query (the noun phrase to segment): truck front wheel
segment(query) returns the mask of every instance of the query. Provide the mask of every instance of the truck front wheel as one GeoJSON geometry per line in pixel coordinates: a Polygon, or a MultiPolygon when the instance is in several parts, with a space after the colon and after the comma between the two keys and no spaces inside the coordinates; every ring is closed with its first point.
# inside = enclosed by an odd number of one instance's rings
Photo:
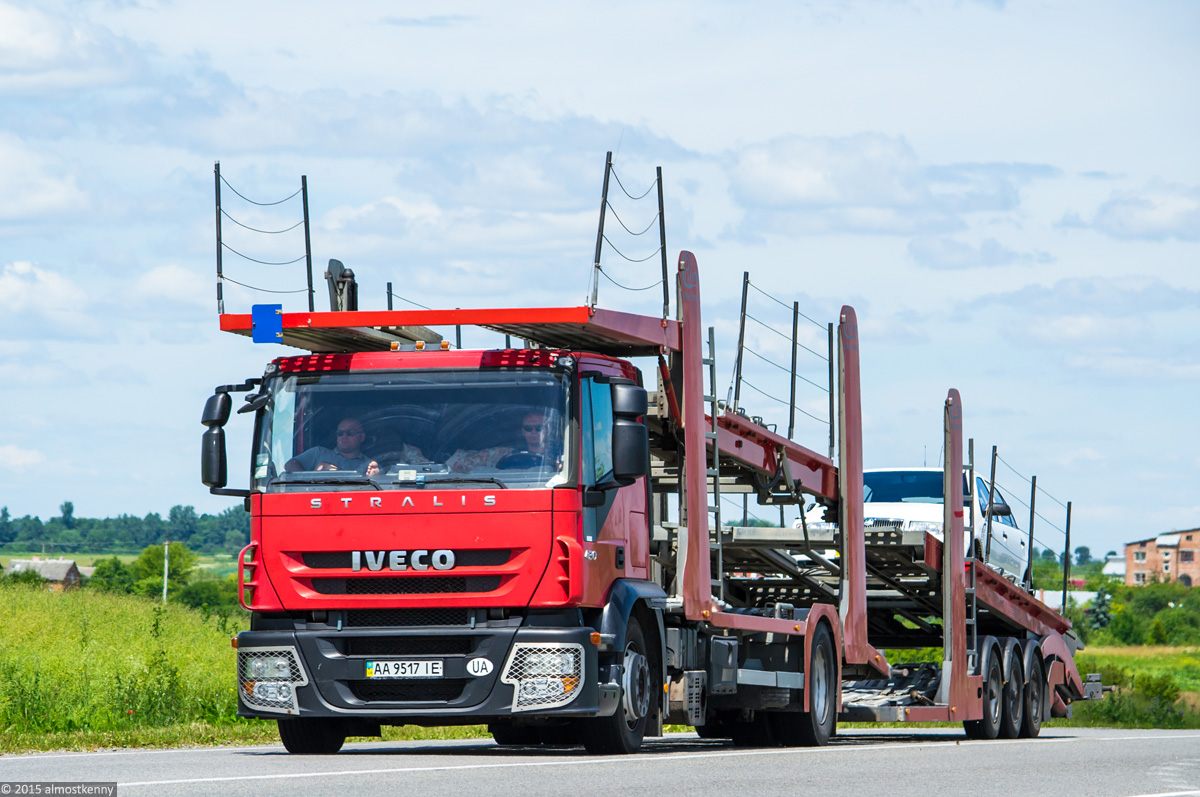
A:
{"type": "Polygon", "coordinates": [[[588,752],[594,754],[630,754],[639,750],[645,735],[649,716],[655,711],[657,691],[653,688],[654,675],[658,670],[656,659],[650,653],[641,627],[636,618],[631,617],[625,633],[626,644],[622,660],[623,678],[623,692],[621,704],[612,716],[581,720],[579,726],[581,739],[588,752]]]}
{"type": "Polygon", "coordinates": [[[307,755],[334,755],[342,748],[347,734],[343,723],[339,719],[319,718],[293,718],[277,720],[280,738],[289,753],[307,755]]]}
{"type": "Polygon", "coordinates": [[[786,746],[822,746],[827,744],[835,729],[837,714],[836,702],[838,683],[837,659],[831,635],[825,624],[818,624],[810,645],[811,657],[806,667],[805,686],[811,710],[804,712],[782,712],[769,715],[775,740],[786,746]]]}

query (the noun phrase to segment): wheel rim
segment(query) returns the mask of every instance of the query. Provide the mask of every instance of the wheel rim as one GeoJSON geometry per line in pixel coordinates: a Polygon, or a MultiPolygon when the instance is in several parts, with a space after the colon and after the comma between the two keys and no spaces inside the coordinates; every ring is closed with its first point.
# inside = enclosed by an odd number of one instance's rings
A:
{"type": "Polygon", "coordinates": [[[998,670],[994,669],[988,683],[988,710],[992,720],[993,724],[998,725],[1002,710],[1002,685],[1000,676],[998,670]]]}
{"type": "Polygon", "coordinates": [[[1021,714],[1023,695],[1020,679],[1015,672],[1010,678],[1009,685],[1007,692],[1008,707],[1010,717],[1019,717],[1021,714]]]}
{"type": "Polygon", "coordinates": [[[810,700],[810,710],[820,725],[824,723],[828,714],[829,678],[829,666],[823,647],[814,650],[814,659],[811,675],[810,700]]]}
{"type": "Polygon", "coordinates": [[[1029,708],[1031,713],[1031,720],[1036,723],[1040,721],[1042,714],[1042,699],[1043,693],[1041,683],[1041,678],[1040,671],[1034,669],[1034,678],[1031,678],[1027,688],[1030,690],[1029,708]]]}
{"type": "Polygon", "coordinates": [[[632,643],[626,646],[624,660],[623,693],[623,701],[626,723],[631,729],[649,713],[650,695],[650,676],[647,660],[632,643]]]}

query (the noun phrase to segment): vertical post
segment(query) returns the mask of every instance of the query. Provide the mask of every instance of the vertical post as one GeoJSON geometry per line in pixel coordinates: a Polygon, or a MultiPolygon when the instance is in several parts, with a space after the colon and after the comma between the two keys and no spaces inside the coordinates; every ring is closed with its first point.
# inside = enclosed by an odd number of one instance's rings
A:
{"type": "Polygon", "coordinates": [[[740,310],[740,320],[735,369],[734,392],[731,406],[733,411],[737,411],[740,400],[740,389],[743,359],[744,338],[749,280],[749,275],[747,270],[743,276],[743,281],[740,310]]]}
{"type": "Polygon", "coordinates": [[[1027,564],[1027,588],[1033,590],[1033,580],[1032,565],[1034,558],[1034,529],[1036,514],[1036,507],[1037,477],[1035,474],[1032,479],[1029,526],[1027,552],[1028,561],[1027,564]]]}
{"type": "Polygon", "coordinates": [[[993,446],[992,451],[990,476],[986,508],[985,513],[986,531],[985,562],[990,560],[990,551],[992,539],[993,513],[993,506],[995,502],[995,480],[997,453],[997,446],[993,446]]]}
{"type": "Polygon", "coordinates": [[[220,165],[218,160],[214,166],[216,233],[216,260],[217,282],[216,290],[219,315],[224,313],[223,294],[222,232],[221,187],[220,165]]]}
{"type": "Polygon", "coordinates": [[[664,321],[668,318],[669,312],[670,283],[668,269],[668,258],[665,233],[664,193],[661,167],[656,167],[656,173],[658,192],[658,214],[660,237],[660,248],[663,294],[663,317],[664,321]]]}
{"type": "Polygon", "coordinates": [[[742,526],[744,527],[748,526],[748,494],[743,493],[743,505],[742,526]]]}
{"type": "Polygon", "coordinates": [[[306,175],[302,175],[302,199],[307,276],[308,298],[309,311],[314,313],[315,307],[310,232],[308,197],[306,175]]]}
{"type": "Polygon", "coordinates": [[[165,604],[167,601],[169,562],[169,529],[164,540],[164,559],[162,602],[165,604]]]}
{"type": "Polygon", "coordinates": [[[970,498],[970,505],[969,520],[970,524],[968,545],[965,556],[973,558],[976,528],[975,515],[977,500],[977,491],[975,482],[974,455],[974,439],[970,438],[968,442],[968,465],[969,473],[967,489],[965,494],[970,498]]]}
{"type": "Polygon", "coordinates": [[[793,302],[793,315],[791,361],[791,369],[789,413],[788,439],[793,439],[794,431],[796,391],[798,336],[799,303],[793,302]]]}
{"type": "Polygon", "coordinates": [[[461,334],[461,325],[455,324],[455,330],[456,340],[455,347],[458,351],[462,349],[461,334]]]}
{"type": "Polygon", "coordinates": [[[962,441],[962,427],[963,413],[961,398],[957,390],[952,389],[948,392],[944,412],[944,445],[946,452],[943,473],[944,506],[943,511],[943,667],[941,684],[938,691],[938,700],[954,708],[963,707],[968,699],[966,614],[967,610],[963,544],[962,441]]]}
{"type": "Polygon", "coordinates": [[[829,459],[833,462],[835,453],[835,371],[834,348],[834,331],[833,324],[829,323],[827,328],[828,342],[828,351],[827,355],[828,373],[829,419],[829,459]]]}
{"type": "Polygon", "coordinates": [[[388,281],[387,284],[387,307],[389,311],[393,310],[393,295],[392,282],[388,281]]]}
{"type": "Polygon", "coordinates": [[[595,307],[598,301],[598,287],[604,230],[605,215],[607,204],[607,197],[612,161],[612,151],[606,153],[606,161],[603,182],[598,231],[594,259],[593,285],[590,300],[590,306],[595,307]]]}
{"type": "Polygon", "coordinates": [[[512,349],[511,340],[511,336],[507,334],[505,336],[505,349],[512,349]]]}
{"type": "Polygon", "coordinates": [[[1067,598],[1069,583],[1071,559],[1070,538],[1072,506],[1072,502],[1068,501],[1066,511],[1065,544],[1063,558],[1063,577],[1062,600],[1062,613],[1065,614],[1067,606],[1067,598]]]}

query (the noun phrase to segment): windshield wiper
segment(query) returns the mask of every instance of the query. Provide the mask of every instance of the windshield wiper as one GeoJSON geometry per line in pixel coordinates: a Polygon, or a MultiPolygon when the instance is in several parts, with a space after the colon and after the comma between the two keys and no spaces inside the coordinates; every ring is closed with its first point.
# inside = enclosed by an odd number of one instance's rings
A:
{"type": "Polygon", "coordinates": [[[396,480],[390,484],[400,484],[423,487],[431,483],[490,483],[498,485],[503,489],[508,489],[506,484],[498,478],[490,477],[446,476],[437,473],[437,478],[429,478],[430,474],[423,474],[424,479],[396,480]]]}
{"type": "Polygon", "coordinates": [[[334,484],[367,485],[371,486],[378,490],[383,489],[374,479],[359,474],[348,474],[344,476],[325,475],[313,477],[289,478],[277,478],[272,480],[271,484],[334,484]]]}

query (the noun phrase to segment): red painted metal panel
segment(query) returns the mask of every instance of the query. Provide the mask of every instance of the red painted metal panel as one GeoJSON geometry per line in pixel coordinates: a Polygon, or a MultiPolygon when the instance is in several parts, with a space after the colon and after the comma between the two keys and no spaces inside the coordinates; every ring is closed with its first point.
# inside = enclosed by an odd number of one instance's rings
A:
{"type": "Polygon", "coordinates": [[[943,547],[943,598],[944,602],[943,635],[949,628],[950,640],[944,639],[944,646],[950,649],[949,704],[952,709],[971,711],[971,704],[977,702],[982,717],[982,702],[971,700],[967,684],[966,623],[966,589],[964,565],[964,501],[963,497],[962,408],[961,399],[957,390],[950,389],[945,402],[944,413],[945,456],[943,489],[944,499],[943,533],[949,540],[943,547]]]}
{"type": "Polygon", "coordinates": [[[1063,685],[1074,695],[1082,697],[1083,693],[1083,682],[1069,648],[1060,634],[1051,631],[1041,642],[1043,655],[1046,660],[1051,661],[1051,666],[1047,668],[1049,685],[1056,704],[1061,707],[1062,713],[1054,716],[1066,716],[1065,705],[1054,690],[1054,686],[1063,685]]]}
{"type": "Polygon", "coordinates": [[[718,439],[722,452],[768,474],[774,474],[778,466],[776,451],[782,449],[788,460],[790,473],[794,481],[807,491],[836,500],[838,496],[837,483],[837,468],[831,460],[765,428],[736,413],[727,413],[718,418],[718,439]]]}
{"type": "Polygon", "coordinates": [[[708,496],[705,434],[708,430],[703,402],[704,386],[701,312],[697,263],[692,252],[682,251],[678,260],[679,304],[681,315],[680,337],[683,366],[683,400],[688,531],[683,593],[685,616],[692,621],[706,620],[711,613],[711,572],[708,521],[708,496]]]}
{"type": "Polygon", "coordinates": [[[1072,627],[1071,622],[1039,601],[1032,595],[985,566],[976,567],[976,579],[977,599],[991,610],[1040,635],[1064,633],[1072,627]]]}
{"type": "Polygon", "coordinates": [[[363,516],[478,513],[481,517],[508,512],[549,512],[552,506],[552,489],[465,490],[452,488],[440,490],[432,486],[420,490],[358,490],[351,492],[318,492],[273,494],[263,495],[261,514],[265,517],[294,516],[300,517],[330,515],[363,516]]]}
{"type": "Polygon", "coordinates": [[[840,493],[839,508],[845,560],[844,583],[839,610],[845,641],[843,651],[844,661],[851,664],[868,664],[886,677],[890,668],[882,654],[869,644],[867,636],[866,591],[866,564],[863,499],[864,495],[862,443],[861,390],[859,371],[859,351],[856,315],[852,307],[843,305],[840,315],[838,346],[840,375],[839,384],[840,466],[840,493]]]}

